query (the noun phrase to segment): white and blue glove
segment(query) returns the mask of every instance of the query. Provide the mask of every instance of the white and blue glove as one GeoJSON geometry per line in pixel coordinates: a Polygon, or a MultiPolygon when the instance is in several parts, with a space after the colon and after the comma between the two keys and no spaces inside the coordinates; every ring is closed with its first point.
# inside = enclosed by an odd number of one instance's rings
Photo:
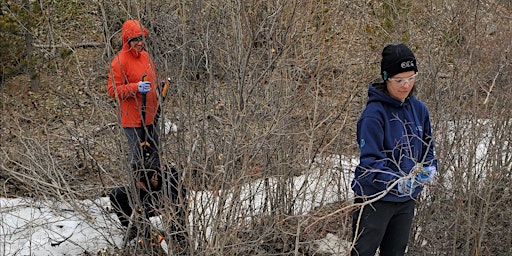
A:
{"type": "Polygon", "coordinates": [[[149,92],[150,90],[150,82],[146,81],[141,81],[139,82],[138,83],[138,90],[140,94],[145,94],[149,92]]]}
{"type": "Polygon", "coordinates": [[[419,171],[421,172],[417,174],[415,180],[420,183],[424,185],[427,184],[432,183],[434,177],[436,173],[436,167],[434,166],[427,166],[429,167],[424,167],[422,171],[419,171]]]}
{"type": "Polygon", "coordinates": [[[417,182],[416,179],[409,178],[407,179],[403,179],[398,182],[397,186],[398,192],[399,190],[400,195],[404,196],[408,195],[412,195],[414,191],[414,190],[421,184],[417,182]]]}
{"type": "Polygon", "coordinates": [[[436,167],[434,166],[430,166],[428,167],[424,167],[422,171],[420,171],[412,180],[412,178],[400,180],[397,185],[398,192],[402,195],[412,195],[415,189],[420,186],[431,183],[436,173],[436,167]]]}

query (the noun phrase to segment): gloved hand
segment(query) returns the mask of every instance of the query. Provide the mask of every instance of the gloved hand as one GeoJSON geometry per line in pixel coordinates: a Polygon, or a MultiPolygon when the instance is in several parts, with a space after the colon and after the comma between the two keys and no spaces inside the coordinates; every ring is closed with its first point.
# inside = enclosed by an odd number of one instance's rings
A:
{"type": "Polygon", "coordinates": [[[398,182],[397,187],[398,190],[401,195],[411,195],[418,186],[423,186],[423,185],[431,183],[435,175],[436,171],[436,167],[434,166],[428,166],[430,167],[425,167],[417,174],[416,174],[414,178],[410,178],[401,180],[398,182]]]}
{"type": "Polygon", "coordinates": [[[434,166],[427,166],[429,167],[424,167],[422,171],[421,171],[416,175],[415,180],[419,183],[423,184],[427,184],[431,183],[436,173],[436,167],[434,166]]]}
{"type": "Polygon", "coordinates": [[[138,82],[138,90],[140,94],[145,94],[150,91],[150,82],[146,81],[142,81],[138,82]]]}
{"type": "Polygon", "coordinates": [[[406,196],[407,195],[412,195],[416,187],[420,186],[420,183],[417,182],[416,178],[412,179],[413,178],[409,178],[407,179],[403,179],[398,182],[397,186],[398,192],[399,190],[400,195],[406,196]]]}

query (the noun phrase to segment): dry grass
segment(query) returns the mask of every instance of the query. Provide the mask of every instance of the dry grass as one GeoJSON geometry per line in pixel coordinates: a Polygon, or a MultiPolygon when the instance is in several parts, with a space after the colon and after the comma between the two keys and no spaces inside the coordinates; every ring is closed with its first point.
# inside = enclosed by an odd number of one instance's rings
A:
{"type": "MultiPolygon", "coordinates": [[[[164,107],[165,118],[179,125],[178,133],[163,136],[163,156],[166,161],[175,163],[186,172],[186,182],[198,190],[207,188],[213,191],[234,188],[260,177],[292,177],[308,171],[315,157],[336,154],[356,156],[355,123],[365,103],[367,84],[378,77],[380,50],[387,43],[403,42],[410,45],[419,60],[421,78],[416,95],[428,105],[434,125],[440,163],[439,184],[420,203],[414,236],[411,240],[410,252],[415,255],[486,255],[511,253],[509,225],[509,190],[507,186],[511,176],[511,116],[508,105],[512,94],[511,71],[512,6],[506,1],[401,1],[269,1],[200,3],[154,1],[139,5],[104,6],[100,3],[77,6],[74,15],[49,15],[45,11],[35,33],[37,44],[72,45],[85,42],[106,43],[100,47],[38,47],[36,68],[40,75],[41,86],[39,91],[30,90],[28,76],[21,74],[7,79],[1,84],[2,115],[0,180],[3,187],[2,196],[56,197],[65,200],[101,196],[114,185],[126,181],[126,155],[125,142],[116,117],[116,103],[106,95],[106,75],[110,59],[117,50],[120,24],[124,19],[141,17],[152,33],[148,43],[162,77],[170,77],[176,86],[164,107]],[[476,149],[482,135],[491,140],[484,158],[478,158],[476,149]],[[483,119],[490,121],[483,125],[477,122],[483,119]]],[[[205,253],[238,255],[245,253],[308,254],[296,245],[321,236],[331,227],[347,238],[347,215],[326,220],[316,226],[314,234],[305,232],[279,212],[286,211],[278,205],[272,218],[255,219],[251,232],[238,232],[238,227],[228,228],[217,235],[222,242],[212,245],[205,241],[198,242],[205,253]]],[[[325,206],[312,216],[326,214],[332,206],[325,206]]],[[[286,200],[288,191],[274,191],[286,200]]],[[[64,7],[49,3],[56,12],[64,7]]]]}

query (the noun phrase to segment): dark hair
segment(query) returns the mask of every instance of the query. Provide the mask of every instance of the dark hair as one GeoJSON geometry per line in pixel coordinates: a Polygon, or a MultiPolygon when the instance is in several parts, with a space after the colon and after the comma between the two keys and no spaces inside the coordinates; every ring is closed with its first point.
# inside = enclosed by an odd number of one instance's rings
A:
{"type": "Polygon", "coordinates": [[[133,37],[128,39],[127,42],[128,43],[132,42],[133,41],[141,41],[143,40],[143,36],[141,35],[139,36],[133,37]]]}
{"type": "Polygon", "coordinates": [[[139,162],[133,165],[132,164],[132,169],[135,175],[134,176],[137,181],[141,181],[146,187],[148,190],[153,191],[157,191],[161,189],[163,180],[161,171],[154,161],[148,161],[144,162],[140,161],[139,162]],[[158,183],[156,188],[152,186],[151,185],[151,181],[153,177],[155,174],[157,175],[158,183]]]}
{"type": "Polygon", "coordinates": [[[386,82],[384,81],[382,82],[374,83],[372,86],[376,89],[377,89],[387,94],[389,94],[389,93],[387,89],[386,82]]]}

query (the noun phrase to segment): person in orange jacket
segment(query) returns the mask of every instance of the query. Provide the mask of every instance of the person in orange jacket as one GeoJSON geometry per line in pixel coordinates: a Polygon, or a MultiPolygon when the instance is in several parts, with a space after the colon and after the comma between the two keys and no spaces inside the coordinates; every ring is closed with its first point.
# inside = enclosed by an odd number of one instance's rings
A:
{"type": "MultiPolygon", "coordinates": [[[[145,40],[148,35],[147,29],[137,20],[128,20],[123,23],[121,34],[123,45],[121,50],[117,54],[112,61],[108,81],[108,94],[117,100],[119,105],[119,114],[124,131],[127,138],[131,156],[130,163],[135,186],[121,186],[113,188],[109,193],[111,203],[122,225],[128,228],[130,221],[130,217],[135,209],[142,209],[143,217],[147,219],[160,213],[159,210],[164,207],[163,203],[167,202],[166,208],[175,207],[174,211],[177,215],[177,223],[171,228],[170,232],[176,239],[184,240],[184,211],[186,207],[182,206],[186,191],[179,182],[179,174],[175,168],[166,165],[161,162],[159,152],[159,133],[157,124],[158,98],[156,83],[157,79],[155,64],[145,49],[145,40]],[[161,201],[166,197],[169,201],[161,201]]],[[[131,240],[137,235],[139,223],[127,230],[126,236],[127,240],[131,240]]]]}
{"type": "Polygon", "coordinates": [[[108,94],[117,100],[119,105],[119,114],[124,131],[127,138],[131,157],[130,161],[132,168],[136,169],[136,164],[140,163],[151,166],[161,166],[159,151],[159,134],[156,123],[156,115],[158,107],[158,98],[155,83],[157,79],[155,64],[145,49],[145,39],[148,35],[147,29],[137,20],[126,20],[122,27],[122,48],[112,60],[108,80],[108,94]],[[143,149],[142,145],[146,147],[146,157],[143,157],[143,149]],[[145,97],[145,107],[143,111],[143,97],[145,97]],[[148,163],[143,163],[146,161],[151,161],[148,163]]]}

